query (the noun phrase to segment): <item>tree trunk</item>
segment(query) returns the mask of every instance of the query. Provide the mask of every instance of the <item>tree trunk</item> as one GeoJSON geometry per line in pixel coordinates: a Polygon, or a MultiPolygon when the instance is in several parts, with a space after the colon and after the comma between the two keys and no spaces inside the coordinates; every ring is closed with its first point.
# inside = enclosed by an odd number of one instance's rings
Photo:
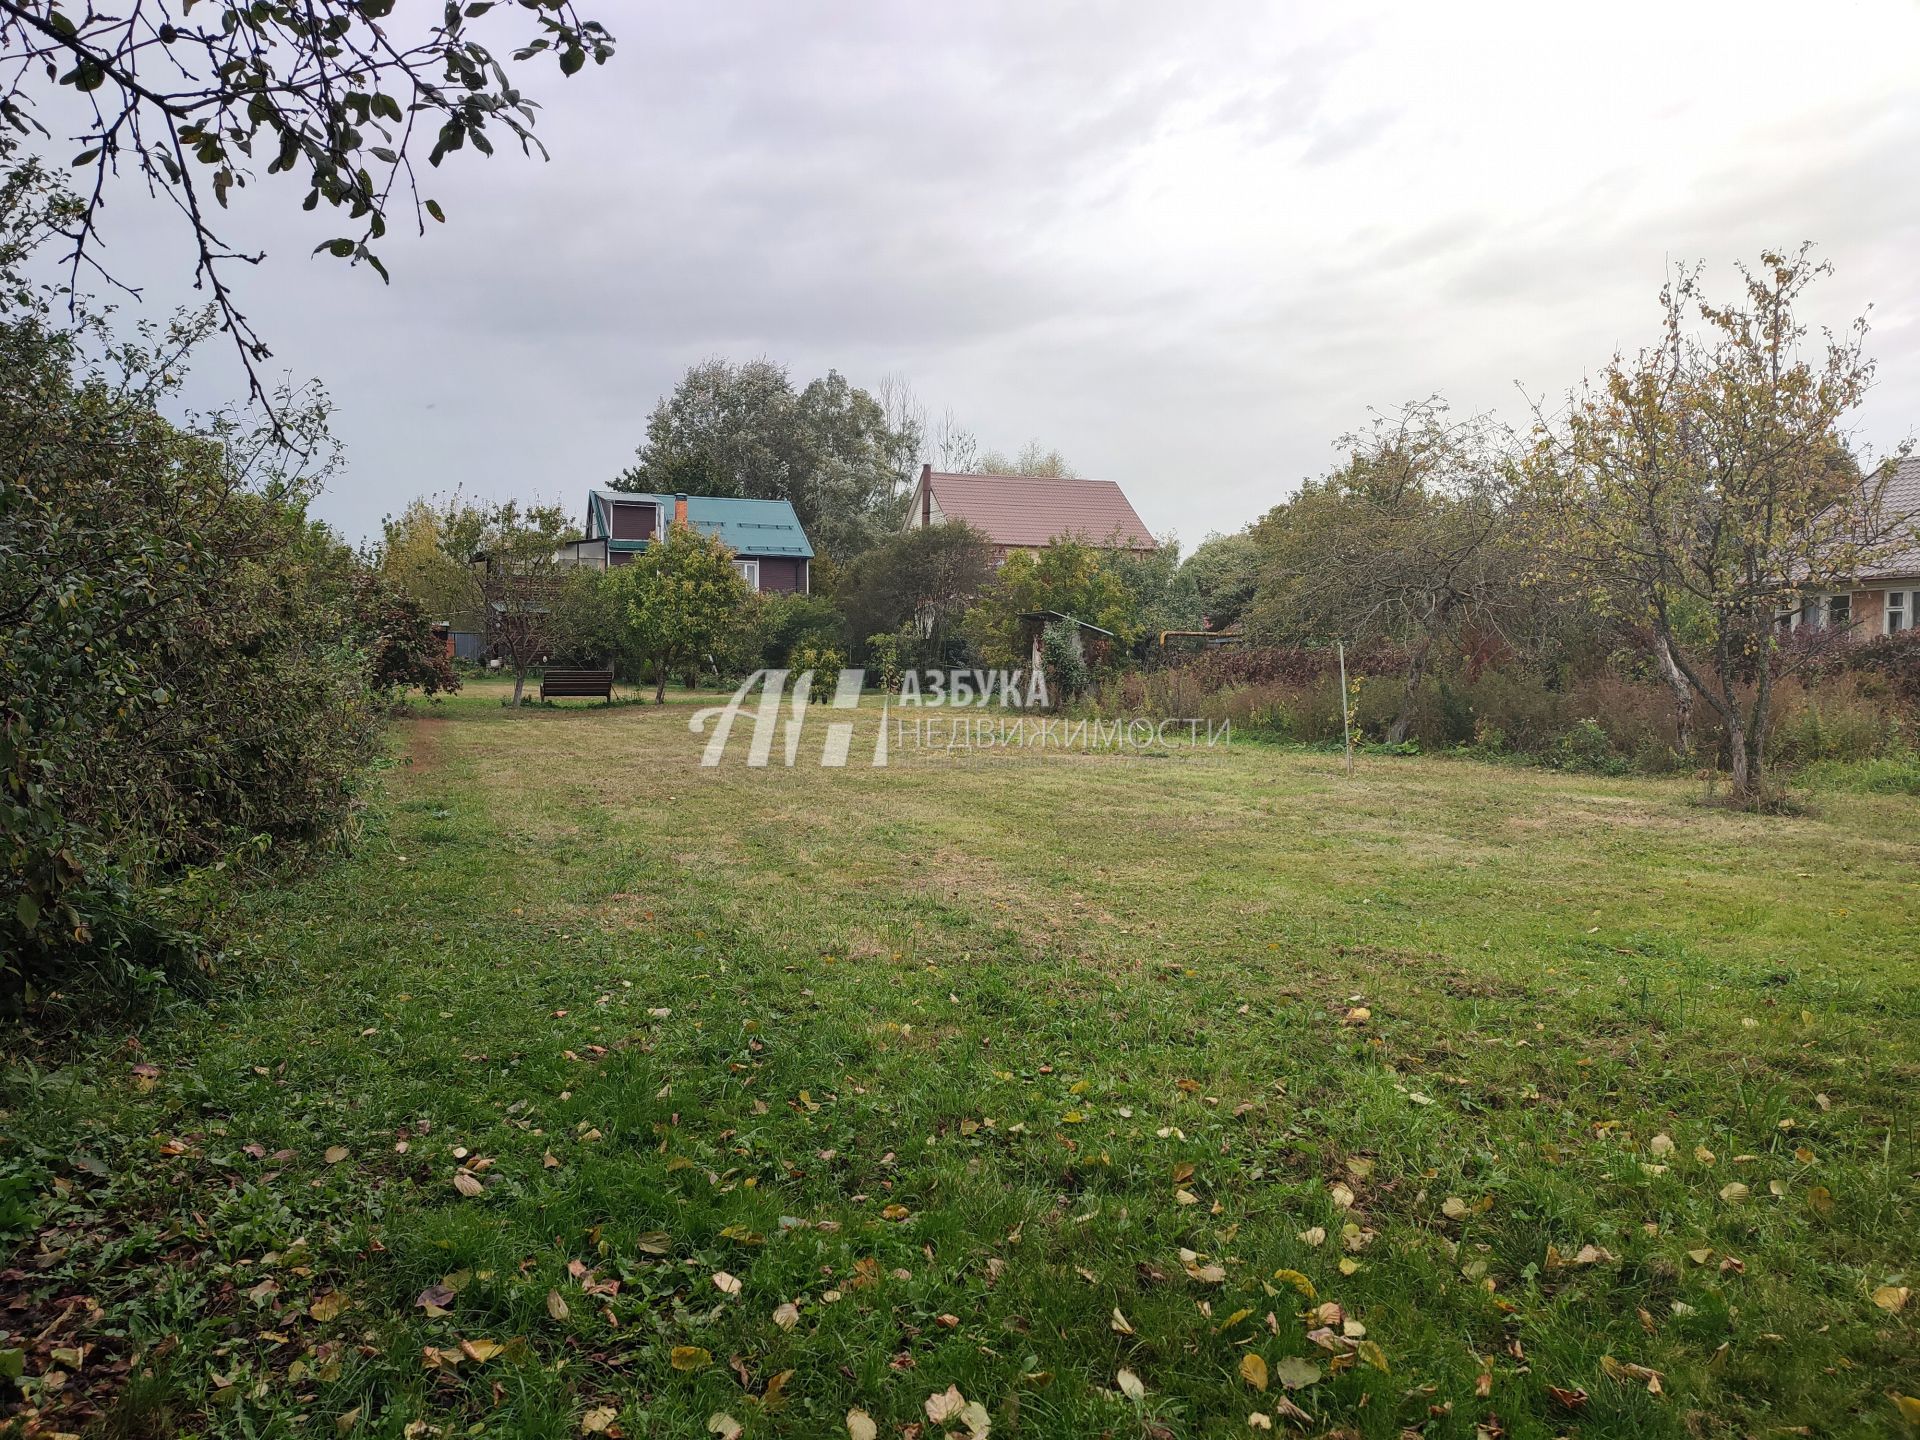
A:
{"type": "Polygon", "coordinates": [[[1389,727],[1386,738],[1388,745],[1404,744],[1410,729],[1417,692],[1432,645],[1430,638],[1419,647],[1411,658],[1404,682],[1401,707],[1389,727]]]}
{"type": "Polygon", "coordinates": [[[525,667],[515,666],[514,687],[511,703],[512,707],[518,708],[522,703],[526,671],[525,667]]]}
{"type": "Polygon", "coordinates": [[[1749,785],[1748,804],[1761,800],[1765,793],[1765,751],[1770,725],[1772,671],[1763,652],[1755,697],[1750,710],[1746,733],[1749,785]]]}
{"type": "Polygon", "coordinates": [[[1670,644],[1664,637],[1659,637],[1656,642],[1658,657],[1672,693],[1675,713],[1677,751],[1683,757],[1689,756],[1693,749],[1693,695],[1689,684],[1674,658],[1670,644]]]}
{"type": "Polygon", "coordinates": [[[1727,745],[1733,798],[1743,805],[1751,802],[1753,796],[1747,735],[1744,723],[1735,712],[1735,716],[1728,720],[1727,745]]]}
{"type": "Polygon", "coordinates": [[[669,669],[667,657],[663,655],[659,660],[656,667],[657,679],[655,698],[656,705],[664,705],[664,698],[669,669]]]}

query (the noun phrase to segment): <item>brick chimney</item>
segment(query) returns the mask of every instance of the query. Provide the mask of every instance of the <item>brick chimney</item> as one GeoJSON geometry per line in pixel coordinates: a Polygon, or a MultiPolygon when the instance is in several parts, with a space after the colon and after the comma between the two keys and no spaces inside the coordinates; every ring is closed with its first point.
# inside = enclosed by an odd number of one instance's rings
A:
{"type": "Polygon", "coordinates": [[[677,492],[674,497],[674,504],[673,525],[678,526],[685,526],[689,524],[688,515],[688,495],[683,492],[677,492]]]}
{"type": "Polygon", "coordinates": [[[932,471],[930,463],[923,463],[921,479],[922,505],[922,527],[931,527],[931,477],[932,471]]]}

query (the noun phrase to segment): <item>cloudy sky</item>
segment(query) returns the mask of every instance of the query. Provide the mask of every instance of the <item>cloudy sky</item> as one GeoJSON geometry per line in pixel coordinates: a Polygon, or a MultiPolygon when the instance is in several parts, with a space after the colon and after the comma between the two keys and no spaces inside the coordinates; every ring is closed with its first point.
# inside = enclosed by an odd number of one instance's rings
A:
{"type": "MultiPolygon", "coordinates": [[[[1083,474],[1120,481],[1152,528],[1187,543],[1245,524],[1331,461],[1333,439],[1379,408],[1439,390],[1459,409],[1524,413],[1520,391],[1552,394],[1653,333],[1664,265],[1699,258],[1725,289],[1735,260],[1813,239],[1838,272],[1816,291],[1816,319],[1839,324],[1871,303],[1880,378],[1860,438],[1884,450],[1920,427],[1920,12],[1910,0],[1850,5],[1268,6],[1238,0],[1089,4],[581,4],[618,34],[618,57],[563,83],[549,66],[527,74],[552,162],[459,154],[430,181],[450,223],[384,246],[393,284],[307,252],[340,225],[298,211],[298,182],[263,177],[235,217],[230,239],[269,249],[268,263],[239,277],[243,301],[287,370],[327,380],[350,465],[318,510],[353,539],[420,492],[580,500],[629,460],[652,404],[689,364],[713,355],[783,361],[799,382],[833,367],[867,386],[893,374],[995,446],[1057,445],[1083,474]]],[[[106,219],[113,260],[158,304],[191,298],[170,215],[128,186],[106,219]]],[[[237,363],[210,349],[196,384],[205,394],[238,390],[237,363]]]]}

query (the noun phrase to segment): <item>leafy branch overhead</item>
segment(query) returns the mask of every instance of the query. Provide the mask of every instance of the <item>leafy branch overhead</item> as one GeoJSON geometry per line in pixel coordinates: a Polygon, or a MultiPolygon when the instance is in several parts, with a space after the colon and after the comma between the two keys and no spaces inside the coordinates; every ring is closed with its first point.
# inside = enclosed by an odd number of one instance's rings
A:
{"type": "Polygon", "coordinates": [[[298,173],[308,182],[302,208],[313,211],[323,202],[346,213],[354,232],[322,242],[315,250],[388,274],[373,246],[385,236],[395,207],[411,206],[416,227],[446,218],[438,202],[422,194],[415,158],[423,149],[429,166],[466,147],[490,155],[502,129],[528,153],[546,154],[533,132],[535,106],[477,34],[491,10],[510,10],[530,22],[510,56],[517,63],[552,55],[564,76],[611,58],[615,40],[601,23],[581,18],[570,0],[446,4],[437,24],[423,25],[424,6],[397,18],[395,0],[301,0],[212,3],[130,0],[112,13],[51,0],[0,0],[0,121],[18,132],[51,135],[36,113],[43,89],[72,90],[90,115],[71,163],[92,172],[91,186],[68,234],[72,273],[88,268],[113,281],[97,260],[97,218],[109,181],[129,167],[174,203],[195,239],[197,285],[211,290],[222,321],[240,347],[256,398],[265,399],[254,365],[271,353],[237,307],[221,269],[226,261],[257,263],[263,256],[232,247],[217,230],[214,213],[263,166],[267,174],[298,173]]]}

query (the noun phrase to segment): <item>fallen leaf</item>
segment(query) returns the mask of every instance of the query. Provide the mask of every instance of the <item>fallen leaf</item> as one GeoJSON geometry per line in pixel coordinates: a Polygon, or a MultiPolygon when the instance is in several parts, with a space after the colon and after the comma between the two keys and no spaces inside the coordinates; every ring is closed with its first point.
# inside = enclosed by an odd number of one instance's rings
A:
{"type": "Polygon", "coordinates": [[[336,1290],[315,1299],[309,1307],[309,1314],[315,1320],[323,1323],[336,1319],[347,1307],[350,1300],[346,1291],[336,1290]]]}
{"type": "Polygon", "coordinates": [[[551,1318],[558,1322],[564,1322],[568,1320],[570,1312],[566,1301],[556,1289],[550,1289],[546,1298],[546,1308],[551,1318]]]}
{"type": "Polygon", "coordinates": [[[348,1147],[341,1145],[335,1145],[326,1150],[323,1157],[326,1164],[335,1165],[348,1158],[351,1152],[348,1147]]]}
{"type": "Polygon", "coordinates": [[[742,1289],[742,1283],[736,1276],[724,1271],[713,1273],[711,1280],[714,1286],[724,1294],[730,1296],[738,1295],[742,1289]]]}
{"type": "Polygon", "coordinates": [[[1261,1392],[1267,1390],[1269,1383],[1269,1371],[1265,1358],[1256,1352],[1249,1351],[1243,1354],[1239,1366],[1239,1374],[1245,1382],[1261,1392]]]}
{"type": "Polygon", "coordinates": [[[715,1412],[708,1418],[706,1427],[709,1433],[719,1436],[723,1440],[734,1440],[742,1432],[742,1425],[731,1414],[724,1412],[715,1412]]]}
{"type": "Polygon", "coordinates": [[[1549,1396],[1555,1403],[1568,1410],[1578,1410],[1588,1403],[1589,1397],[1586,1390],[1577,1388],[1569,1389],[1548,1385],[1546,1389],[1549,1396]]]}
{"type": "Polygon", "coordinates": [[[1316,1248],[1325,1242],[1328,1231],[1323,1227],[1315,1226],[1299,1233],[1297,1237],[1300,1242],[1311,1248],[1316,1248]]]}
{"type": "Polygon", "coordinates": [[[598,1434],[608,1431],[618,1417],[618,1408],[611,1406],[599,1406],[588,1410],[582,1417],[580,1428],[583,1433],[598,1434]]]}
{"type": "Polygon", "coordinates": [[[1670,1135],[1663,1133],[1654,1135],[1649,1143],[1650,1152],[1657,1157],[1664,1157],[1674,1153],[1676,1146],[1670,1135]]]}
{"type": "Polygon", "coordinates": [[[1122,1393],[1137,1403],[1142,1402],[1146,1394],[1146,1387],[1136,1374],[1130,1369],[1123,1367],[1116,1372],[1116,1383],[1122,1393]]]}
{"type": "Polygon", "coordinates": [[[877,1440],[878,1434],[877,1424],[865,1410],[857,1407],[851,1409],[846,1413],[845,1422],[850,1440],[877,1440]]]}
{"type": "Polygon", "coordinates": [[[1746,1184],[1739,1182],[1731,1182],[1720,1190],[1719,1195],[1724,1202],[1730,1205],[1741,1204],[1748,1198],[1750,1191],[1746,1184]]]}
{"type": "Polygon", "coordinates": [[[948,1420],[957,1418],[966,1405],[965,1399],[955,1386],[949,1385],[945,1391],[932,1393],[924,1403],[924,1409],[929,1421],[936,1425],[942,1425],[948,1420]]]}
{"type": "Polygon", "coordinates": [[[777,1327],[783,1330],[792,1330],[797,1324],[800,1318],[797,1306],[789,1301],[776,1307],[772,1314],[772,1318],[777,1327]]]}
{"type": "Polygon", "coordinates": [[[1300,1272],[1290,1269],[1281,1269],[1274,1272],[1274,1279],[1287,1283],[1307,1299],[1312,1300],[1316,1298],[1316,1289],[1311,1280],[1300,1272]]]}
{"type": "Polygon", "coordinates": [[[1904,1309],[1910,1298],[1910,1287],[1902,1286],[1882,1285],[1872,1292],[1872,1301],[1878,1307],[1890,1313],[1898,1313],[1904,1309]]]}
{"type": "Polygon", "coordinates": [[[457,1170],[454,1174],[452,1182],[457,1191],[462,1195],[468,1197],[479,1196],[483,1191],[483,1185],[475,1176],[465,1170],[457,1170]]]}
{"type": "Polygon", "coordinates": [[[669,1359],[672,1368],[683,1373],[704,1369],[712,1364],[712,1355],[706,1348],[686,1345],[678,1345],[671,1348],[669,1359]]]}
{"type": "Polygon", "coordinates": [[[1289,1356],[1281,1360],[1273,1369],[1273,1376],[1288,1389],[1300,1389],[1317,1383],[1322,1376],[1318,1366],[1301,1357],[1289,1356]]]}
{"type": "Polygon", "coordinates": [[[1115,1332],[1127,1335],[1135,1334],[1134,1328],[1120,1309],[1116,1306],[1112,1311],[1110,1327],[1115,1332]]]}

